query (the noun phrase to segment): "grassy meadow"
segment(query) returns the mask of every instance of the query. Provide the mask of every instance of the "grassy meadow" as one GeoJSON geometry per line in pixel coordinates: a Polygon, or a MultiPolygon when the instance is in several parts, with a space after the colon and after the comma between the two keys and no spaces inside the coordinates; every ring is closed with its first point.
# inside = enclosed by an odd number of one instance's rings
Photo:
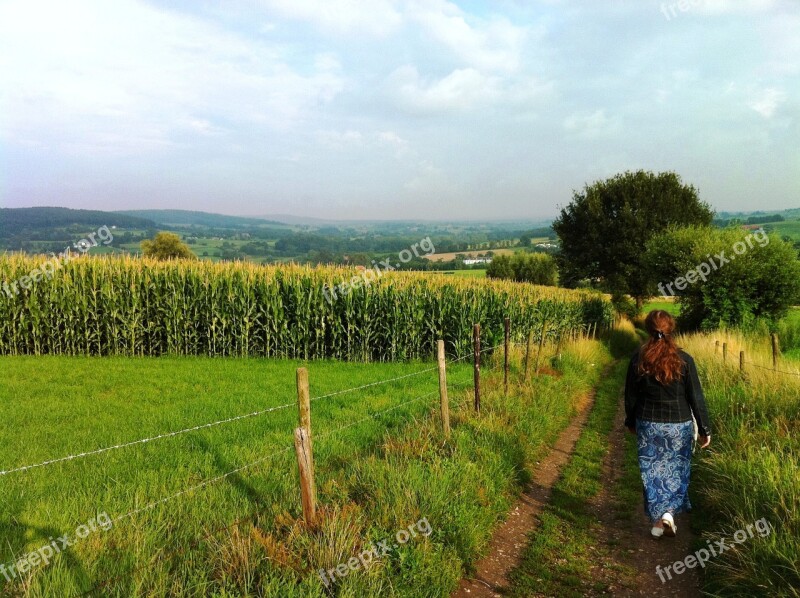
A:
{"type": "MultiPolygon", "coordinates": [[[[482,413],[476,417],[471,408],[471,366],[463,363],[449,366],[453,436],[447,443],[441,438],[436,371],[312,402],[315,461],[322,516],[318,529],[307,530],[302,521],[291,432],[298,422],[295,407],[80,459],[1,476],[0,492],[1,563],[8,563],[104,512],[117,521],[111,531],[97,532],[4,588],[8,593],[29,596],[72,596],[91,589],[102,596],[329,596],[316,570],[331,568],[424,517],[433,532],[393,549],[365,570],[351,573],[336,584],[335,596],[446,596],[486,546],[494,524],[501,519],[529,476],[529,468],[571,418],[581,397],[597,382],[609,355],[599,342],[579,341],[567,347],[551,374],[536,376],[530,384],[512,384],[509,398],[502,397],[498,355],[487,359],[482,413]],[[226,473],[253,462],[257,465],[220,479],[226,473]]],[[[295,361],[248,359],[18,356],[0,358],[0,413],[5,423],[0,440],[0,462],[3,470],[294,402],[295,361]]],[[[363,364],[317,361],[309,364],[312,397],[430,368],[433,363],[363,364]]],[[[520,377],[521,349],[514,349],[512,379],[520,377]]]]}

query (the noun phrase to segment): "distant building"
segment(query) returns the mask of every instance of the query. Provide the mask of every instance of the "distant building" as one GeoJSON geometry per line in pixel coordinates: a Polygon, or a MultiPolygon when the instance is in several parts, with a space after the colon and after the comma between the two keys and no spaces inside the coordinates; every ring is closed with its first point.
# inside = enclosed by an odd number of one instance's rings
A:
{"type": "Polygon", "coordinates": [[[487,264],[492,262],[492,258],[468,258],[463,260],[464,265],[487,264]]]}

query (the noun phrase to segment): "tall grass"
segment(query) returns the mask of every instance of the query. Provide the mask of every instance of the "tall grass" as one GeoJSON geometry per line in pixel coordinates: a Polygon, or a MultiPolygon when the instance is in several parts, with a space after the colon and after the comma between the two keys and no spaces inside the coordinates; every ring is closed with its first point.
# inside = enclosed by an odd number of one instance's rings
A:
{"type": "Polygon", "coordinates": [[[800,423],[800,375],[800,368],[788,361],[781,361],[778,368],[790,373],[784,374],[762,369],[771,367],[771,354],[768,341],[752,342],[752,336],[731,331],[724,333],[691,335],[680,338],[680,343],[697,361],[707,398],[712,424],[712,450],[701,452],[692,489],[698,494],[703,513],[714,515],[703,521],[703,536],[710,539],[731,538],[734,532],[765,517],[773,527],[773,533],[765,538],[755,537],[711,560],[707,567],[707,590],[714,595],[769,595],[800,596],[800,438],[796,432],[800,423]],[[728,343],[728,361],[723,363],[721,350],[715,347],[715,340],[728,343]],[[739,371],[738,358],[741,349],[749,362],[744,373],[739,371]]]}
{"type": "MultiPolygon", "coordinates": [[[[329,358],[358,361],[393,361],[433,356],[437,339],[444,339],[450,355],[462,355],[470,350],[473,323],[482,323],[484,341],[491,346],[501,342],[504,318],[509,316],[520,339],[531,327],[539,331],[544,320],[549,322],[548,335],[560,335],[586,329],[590,323],[607,324],[611,315],[610,304],[599,294],[507,282],[435,277],[419,273],[388,273],[367,285],[360,283],[334,298],[329,289],[342,282],[362,279],[354,269],[294,266],[261,266],[248,263],[162,262],[126,257],[85,257],[67,262],[50,280],[43,279],[16,295],[0,292],[0,355],[36,354],[153,356],[166,355],[281,357],[306,359],[329,358]]],[[[0,256],[0,283],[16,281],[40,266],[45,259],[18,255],[0,256]]]]}

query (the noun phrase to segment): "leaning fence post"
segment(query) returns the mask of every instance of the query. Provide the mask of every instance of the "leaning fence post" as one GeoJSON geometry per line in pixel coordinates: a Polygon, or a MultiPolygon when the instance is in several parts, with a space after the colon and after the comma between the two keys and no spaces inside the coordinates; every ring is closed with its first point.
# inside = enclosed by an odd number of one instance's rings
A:
{"type": "Polygon", "coordinates": [[[524,375],[524,381],[527,382],[530,378],[530,367],[531,357],[533,338],[534,333],[532,328],[531,328],[528,335],[525,360],[524,375]]]}
{"type": "Polygon", "coordinates": [[[313,460],[310,438],[307,430],[302,426],[295,429],[294,433],[295,447],[297,457],[300,479],[302,507],[304,519],[308,526],[313,527],[316,522],[316,493],[313,470],[312,466],[313,460]]]}
{"type": "Polygon", "coordinates": [[[445,439],[450,437],[450,428],[449,405],[447,390],[446,369],[445,344],[443,340],[439,340],[437,344],[438,354],[438,361],[439,383],[441,410],[442,428],[445,439]]]}
{"type": "Polygon", "coordinates": [[[509,352],[510,330],[510,319],[506,317],[504,320],[504,395],[508,396],[509,376],[509,352]]]}
{"type": "Polygon", "coordinates": [[[740,371],[744,372],[745,368],[745,351],[741,350],[743,351],[740,351],[740,360],[739,358],[740,371]]]}
{"type": "Polygon", "coordinates": [[[773,369],[777,370],[778,359],[779,351],[779,341],[778,336],[775,332],[771,334],[772,347],[772,351],[773,369]]]}
{"type": "Polygon", "coordinates": [[[480,324],[475,324],[473,330],[473,341],[474,377],[474,405],[476,413],[480,411],[480,359],[481,355],[480,342],[480,324]]]}
{"type": "Polygon", "coordinates": [[[723,361],[726,361],[727,359],[728,348],[728,344],[729,343],[725,342],[723,344],[723,361]]]}
{"type": "MultiPolygon", "coordinates": [[[[306,429],[309,449],[309,465],[312,477],[314,474],[313,450],[312,443],[311,412],[308,370],[304,367],[296,369],[296,376],[299,416],[299,425],[306,429]]],[[[314,495],[314,500],[316,503],[316,495],[314,495]]]]}

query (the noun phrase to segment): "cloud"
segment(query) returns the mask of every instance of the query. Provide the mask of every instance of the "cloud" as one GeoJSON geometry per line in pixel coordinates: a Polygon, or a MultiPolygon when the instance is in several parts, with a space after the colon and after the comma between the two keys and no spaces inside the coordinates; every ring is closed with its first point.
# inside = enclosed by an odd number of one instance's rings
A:
{"type": "Polygon", "coordinates": [[[408,10],[408,18],[417,23],[434,39],[446,47],[463,65],[482,70],[510,72],[516,71],[520,67],[522,46],[525,39],[526,28],[514,25],[506,18],[494,16],[487,19],[470,18],[455,4],[442,0],[425,0],[411,3],[408,10]]]}
{"type": "Polygon", "coordinates": [[[592,139],[613,133],[619,130],[618,122],[614,119],[609,118],[606,114],[604,109],[599,109],[592,112],[585,112],[570,114],[564,121],[563,125],[565,130],[587,139],[592,139]]]}
{"type": "Polygon", "coordinates": [[[324,31],[340,35],[354,33],[359,33],[382,37],[396,30],[402,24],[402,16],[396,7],[396,3],[389,0],[262,0],[261,4],[274,13],[282,17],[311,23],[324,31]]]}
{"type": "Polygon", "coordinates": [[[780,90],[772,88],[767,88],[758,93],[756,97],[748,103],[748,106],[766,119],[772,118],[776,112],[779,106],[785,102],[787,98],[787,94],[780,90]]]}
{"type": "Polygon", "coordinates": [[[409,151],[409,142],[394,131],[389,130],[377,131],[366,133],[356,130],[349,129],[344,131],[332,130],[318,130],[315,135],[317,143],[327,150],[341,150],[352,149],[372,151],[376,149],[386,148],[394,150],[396,158],[403,158],[409,151]]]}
{"type": "Polygon", "coordinates": [[[456,69],[441,79],[432,81],[424,80],[419,74],[415,66],[407,65],[395,70],[388,78],[389,90],[399,107],[416,114],[431,114],[452,111],[463,111],[496,97],[498,80],[484,75],[473,68],[456,69]]]}
{"type": "Polygon", "coordinates": [[[0,122],[0,135],[13,138],[37,135],[49,138],[51,144],[83,150],[95,147],[122,153],[158,149],[185,142],[187,132],[193,131],[201,136],[230,129],[224,123],[282,130],[303,121],[310,113],[331,100],[344,88],[344,78],[335,69],[335,57],[321,54],[303,73],[286,63],[279,47],[236,35],[203,20],[126,0],[109,3],[96,0],[78,0],[68,3],[15,0],[0,5],[0,74],[3,83],[0,99],[6,106],[4,121],[0,122]]]}

